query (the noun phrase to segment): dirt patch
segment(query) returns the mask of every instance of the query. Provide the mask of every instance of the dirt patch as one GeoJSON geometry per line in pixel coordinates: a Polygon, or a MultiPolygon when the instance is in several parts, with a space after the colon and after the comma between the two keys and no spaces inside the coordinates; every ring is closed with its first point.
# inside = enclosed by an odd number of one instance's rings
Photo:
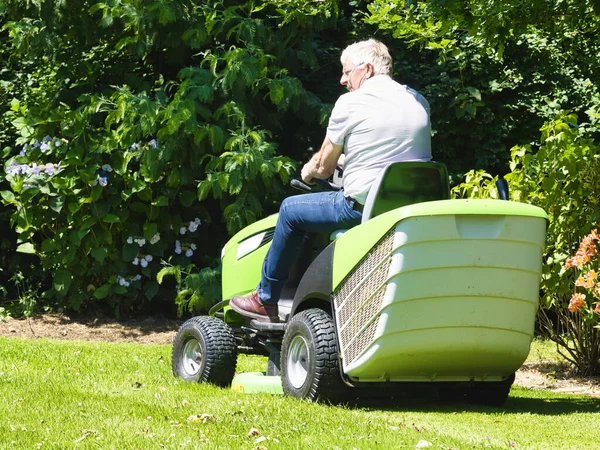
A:
{"type": "Polygon", "coordinates": [[[0,321],[0,336],[9,336],[27,338],[39,338],[120,342],[128,342],[144,344],[170,344],[182,321],[177,321],[158,318],[150,318],[139,321],[128,321],[122,322],[106,318],[73,319],[61,314],[50,314],[42,316],[24,319],[0,321]]]}
{"type": "MultiPolygon", "coordinates": [[[[50,314],[43,316],[25,319],[0,321],[0,336],[9,336],[34,339],[39,338],[104,341],[113,342],[127,342],[145,344],[171,344],[177,330],[183,321],[172,320],[153,317],[138,321],[118,321],[106,318],[73,319],[61,314],[50,314]]],[[[567,366],[541,361],[525,363],[521,369],[517,372],[515,384],[528,388],[550,390],[556,392],[592,396],[600,398],[600,377],[579,378],[570,374],[567,366]]]]}

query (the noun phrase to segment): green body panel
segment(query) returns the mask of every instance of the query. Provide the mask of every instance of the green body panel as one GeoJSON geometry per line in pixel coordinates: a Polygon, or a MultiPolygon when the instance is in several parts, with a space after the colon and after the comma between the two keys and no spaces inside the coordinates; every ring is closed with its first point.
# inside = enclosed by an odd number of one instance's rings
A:
{"type": "Polygon", "coordinates": [[[541,208],[521,203],[499,200],[441,200],[421,203],[407,206],[390,211],[374,218],[359,226],[352,228],[337,239],[334,255],[333,272],[333,288],[335,289],[351,270],[395,224],[408,217],[450,215],[504,215],[537,217],[547,220],[547,215],[541,208]]]}
{"type": "Polygon", "coordinates": [[[238,260],[237,257],[237,251],[240,243],[249,238],[257,234],[275,227],[279,215],[275,214],[256,222],[245,228],[236,234],[228,241],[223,250],[222,259],[222,299],[229,299],[236,295],[243,295],[254,290],[260,280],[262,263],[269,247],[271,242],[255,250],[238,260]]]}
{"type": "Polygon", "coordinates": [[[232,382],[232,390],[236,392],[245,393],[263,393],[283,395],[283,390],[280,376],[267,376],[263,373],[259,372],[252,372],[250,373],[242,373],[235,376],[232,382]]]}
{"type": "Polygon", "coordinates": [[[489,200],[450,200],[413,205],[386,213],[343,235],[336,243],[334,258],[334,298],[337,329],[344,371],[353,379],[367,382],[388,381],[498,381],[514,373],[527,357],[533,333],[538,301],[547,215],[539,208],[513,202],[489,200]],[[353,256],[352,248],[364,250],[362,239],[367,240],[370,250],[353,256]]]}

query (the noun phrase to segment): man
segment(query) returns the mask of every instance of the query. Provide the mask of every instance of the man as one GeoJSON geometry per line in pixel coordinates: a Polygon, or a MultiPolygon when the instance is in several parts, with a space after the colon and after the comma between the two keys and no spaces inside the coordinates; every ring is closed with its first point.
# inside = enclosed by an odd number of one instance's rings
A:
{"type": "Polygon", "coordinates": [[[326,179],[334,173],[341,155],[345,155],[344,162],[343,189],[336,192],[324,192],[293,196],[283,201],[271,246],[263,263],[262,278],[256,290],[246,297],[237,296],[230,299],[230,306],[240,314],[265,321],[278,321],[278,300],[289,271],[295,260],[306,232],[330,232],[337,229],[353,227],[361,222],[363,206],[372,183],[383,168],[390,163],[401,161],[427,161],[431,159],[429,105],[426,99],[417,92],[392,80],[390,76],[392,60],[386,46],[377,40],[371,39],[350,45],[342,52],[341,61],[343,68],[340,83],[350,91],[339,98],[335,105],[330,118],[325,139],[320,149],[302,168],[301,176],[304,183],[312,183],[314,179],[326,179]]]}

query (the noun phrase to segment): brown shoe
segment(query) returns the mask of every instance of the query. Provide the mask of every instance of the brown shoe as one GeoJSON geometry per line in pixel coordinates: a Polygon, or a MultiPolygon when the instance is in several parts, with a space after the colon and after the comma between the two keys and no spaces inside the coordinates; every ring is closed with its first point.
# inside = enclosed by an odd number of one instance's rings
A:
{"type": "Polygon", "coordinates": [[[278,304],[266,304],[261,301],[256,290],[250,294],[246,296],[234,296],[229,303],[232,309],[244,316],[254,318],[260,321],[272,322],[274,323],[279,322],[278,309],[278,304]]]}

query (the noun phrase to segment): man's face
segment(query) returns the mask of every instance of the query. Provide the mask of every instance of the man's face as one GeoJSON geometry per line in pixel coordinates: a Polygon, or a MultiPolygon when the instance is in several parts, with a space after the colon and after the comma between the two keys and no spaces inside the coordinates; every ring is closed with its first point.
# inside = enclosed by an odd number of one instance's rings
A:
{"type": "Polygon", "coordinates": [[[340,82],[343,85],[351,92],[358,89],[370,75],[369,65],[365,63],[354,64],[351,60],[347,59],[343,62],[342,76],[340,82]]]}

